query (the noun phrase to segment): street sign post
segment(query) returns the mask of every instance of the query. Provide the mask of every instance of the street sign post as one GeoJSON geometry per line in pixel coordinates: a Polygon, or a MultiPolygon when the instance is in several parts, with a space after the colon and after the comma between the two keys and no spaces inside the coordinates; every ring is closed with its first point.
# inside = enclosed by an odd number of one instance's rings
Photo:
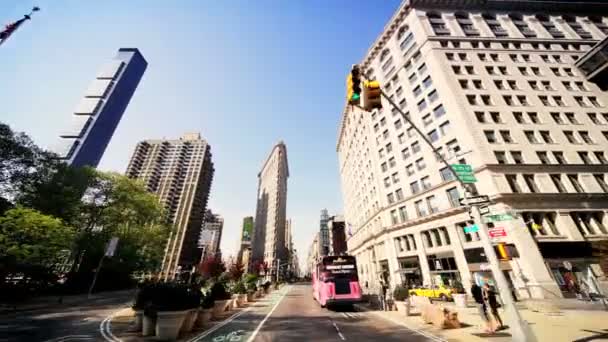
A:
{"type": "Polygon", "coordinates": [[[456,175],[462,183],[473,183],[477,182],[477,180],[474,175],[473,172],[471,165],[465,164],[452,164],[451,166],[456,175]]]}
{"type": "Polygon", "coordinates": [[[491,238],[502,237],[504,237],[508,235],[503,227],[496,227],[488,230],[488,233],[491,238]]]}
{"type": "Polygon", "coordinates": [[[460,198],[459,201],[460,205],[464,206],[479,205],[490,203],[490,201],[489,196],[485,195],[481,195],[483,196],[475,196],[463,198],[460,198]]]}
{"type": "Polygon", "coordinates": [[[464,232],[467,233],[471,233],[478,232],[479,230],[479,228],[477,224],[475,224],[468,226],[464,227],[464,232]]]}
{"type": "Polygon", "coordinates": [[[515,218],[510,214],[496,214],[492,215],[487,215],[483,217],[485,221],[486,222],[490,222],[507,221],[512,220],[515,218]]]}

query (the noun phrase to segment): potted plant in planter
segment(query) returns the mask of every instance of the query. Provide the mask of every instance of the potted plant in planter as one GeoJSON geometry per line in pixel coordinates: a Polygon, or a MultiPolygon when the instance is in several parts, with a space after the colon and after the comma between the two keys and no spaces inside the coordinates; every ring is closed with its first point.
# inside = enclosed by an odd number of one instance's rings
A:
{"type": "Polygon", "coordinates": [[[202,295],[199,288],[196,286],[192,286],[187,289],[188,305],[190,308],[183,322],[182,326],[180,330],[181,333],[188,333],[192,331],[198,316],[198,312],[201,302],[202,295]]]}
{"type": "Polygon", "coordinates": [[[403,285],[399,285],[394,289],[393,296],[394,300],[398,311],[404,312],[405,316],[409,316],[410,312],[410,308],[409,295],[408,289],[403,285]]]}
{"type": "Polygon", "coordinates": [[[454,300],[455,305],[458,307],[466,308],[467,307],[466,298],[466,292],[461,282],[457,281],[453,284],[452,297],[454,300]]]}
{"type": "Polygon", "coordinates": [[[195,326],[197,327],[201,327],[211,320],[212,312],[214,305],[214,300],[210,293],[207,293],[202,299],[201,305],[195,326]]]}
{"type": "Polygon", "coordinates": [[[247,283],[247,302],[253,302],[256,295],[257,289],[255,283],[247,283]]]}
{"type": "Polygon", "coordinates": [[[264,294],[268,294],[270,290],[271,281],[270,283],[270,281],[266,281],[263,285],[264,294]]]}
{"type": "Polygon", "coordinates": [[[214,301],[214,304],[212,314],[213,317],[216,318],[220,317],[222,313],[228,309],[230,302],[231,295],[226,289],[224,283],[218,281],[213,284],[211,288],[210,293],[214,301]]]}
{"type": "Polygon", "coordinates": [[[134,310],[135,314],[134,331],[141,331],[143,326],[143,321],[144,311],[146,304],[152,300],[153,283],[147,283],[145,282],[138,285],[138,288],[132,308],[134,310]]]}
{"type": "Polygon", "coordinates": [[[245,285],[242,281],[240,281],[235,284],[233,291],[237,297],[236,298],[236,306],[239,307],[245,306],[244,305],[246,301],[247,291],[245,285]]]}
{"type": "Polygon", "coordinates": [[[154,293],[154,298],[151,306],[147,308],[148,314],[156,316],[156,325],[155,330],[157,338],[161,340],[176,340],[187,315],[192,308],[192,298],[187,286],[181,284],[171,283],[159,283],[154,293]]]}

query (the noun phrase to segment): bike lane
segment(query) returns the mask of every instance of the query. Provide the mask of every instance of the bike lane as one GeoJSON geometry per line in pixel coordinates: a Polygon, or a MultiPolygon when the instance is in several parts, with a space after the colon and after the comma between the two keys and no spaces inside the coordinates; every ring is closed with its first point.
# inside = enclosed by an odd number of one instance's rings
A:
{"type": "Polygon", "coordinates": [[[192,338],[187,342],[236,342],[238,341],[247,342],[256,334],[277,305],[281,302],[284,297],[290,290],[290,285],[272,293],[268,296],[262,299],[256,301],[246,308],[230,317],[226,321],[222,322],[199,335],[192,338]]]}

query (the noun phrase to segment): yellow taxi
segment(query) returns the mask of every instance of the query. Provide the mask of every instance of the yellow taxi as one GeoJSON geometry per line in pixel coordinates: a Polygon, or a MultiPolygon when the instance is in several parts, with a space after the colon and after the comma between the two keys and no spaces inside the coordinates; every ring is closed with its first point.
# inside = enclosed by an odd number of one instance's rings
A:
{"type": "Polygon", "coordinates": [[[453,289],[441,285],[439,286],[435,285],[430,287],[422,287],[411,289],[409,292],[410,296],[414,295],[419,296],[433,298],[437,298],[445,301],[452,300],[453,289]]]}

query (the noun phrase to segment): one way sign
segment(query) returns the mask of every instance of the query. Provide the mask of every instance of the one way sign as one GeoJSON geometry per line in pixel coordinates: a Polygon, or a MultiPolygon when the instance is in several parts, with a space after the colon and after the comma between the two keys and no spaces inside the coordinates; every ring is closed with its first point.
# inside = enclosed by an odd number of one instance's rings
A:
{"type": "Polygon", "coordinates": [[[489,196],[485,195],[481,195],[483,196],[476,196],[464,198],[459,199],[459,201],[460,205],[464,206],[468,206],[485,204],[490,203],[490,201],[489,196]]]}

